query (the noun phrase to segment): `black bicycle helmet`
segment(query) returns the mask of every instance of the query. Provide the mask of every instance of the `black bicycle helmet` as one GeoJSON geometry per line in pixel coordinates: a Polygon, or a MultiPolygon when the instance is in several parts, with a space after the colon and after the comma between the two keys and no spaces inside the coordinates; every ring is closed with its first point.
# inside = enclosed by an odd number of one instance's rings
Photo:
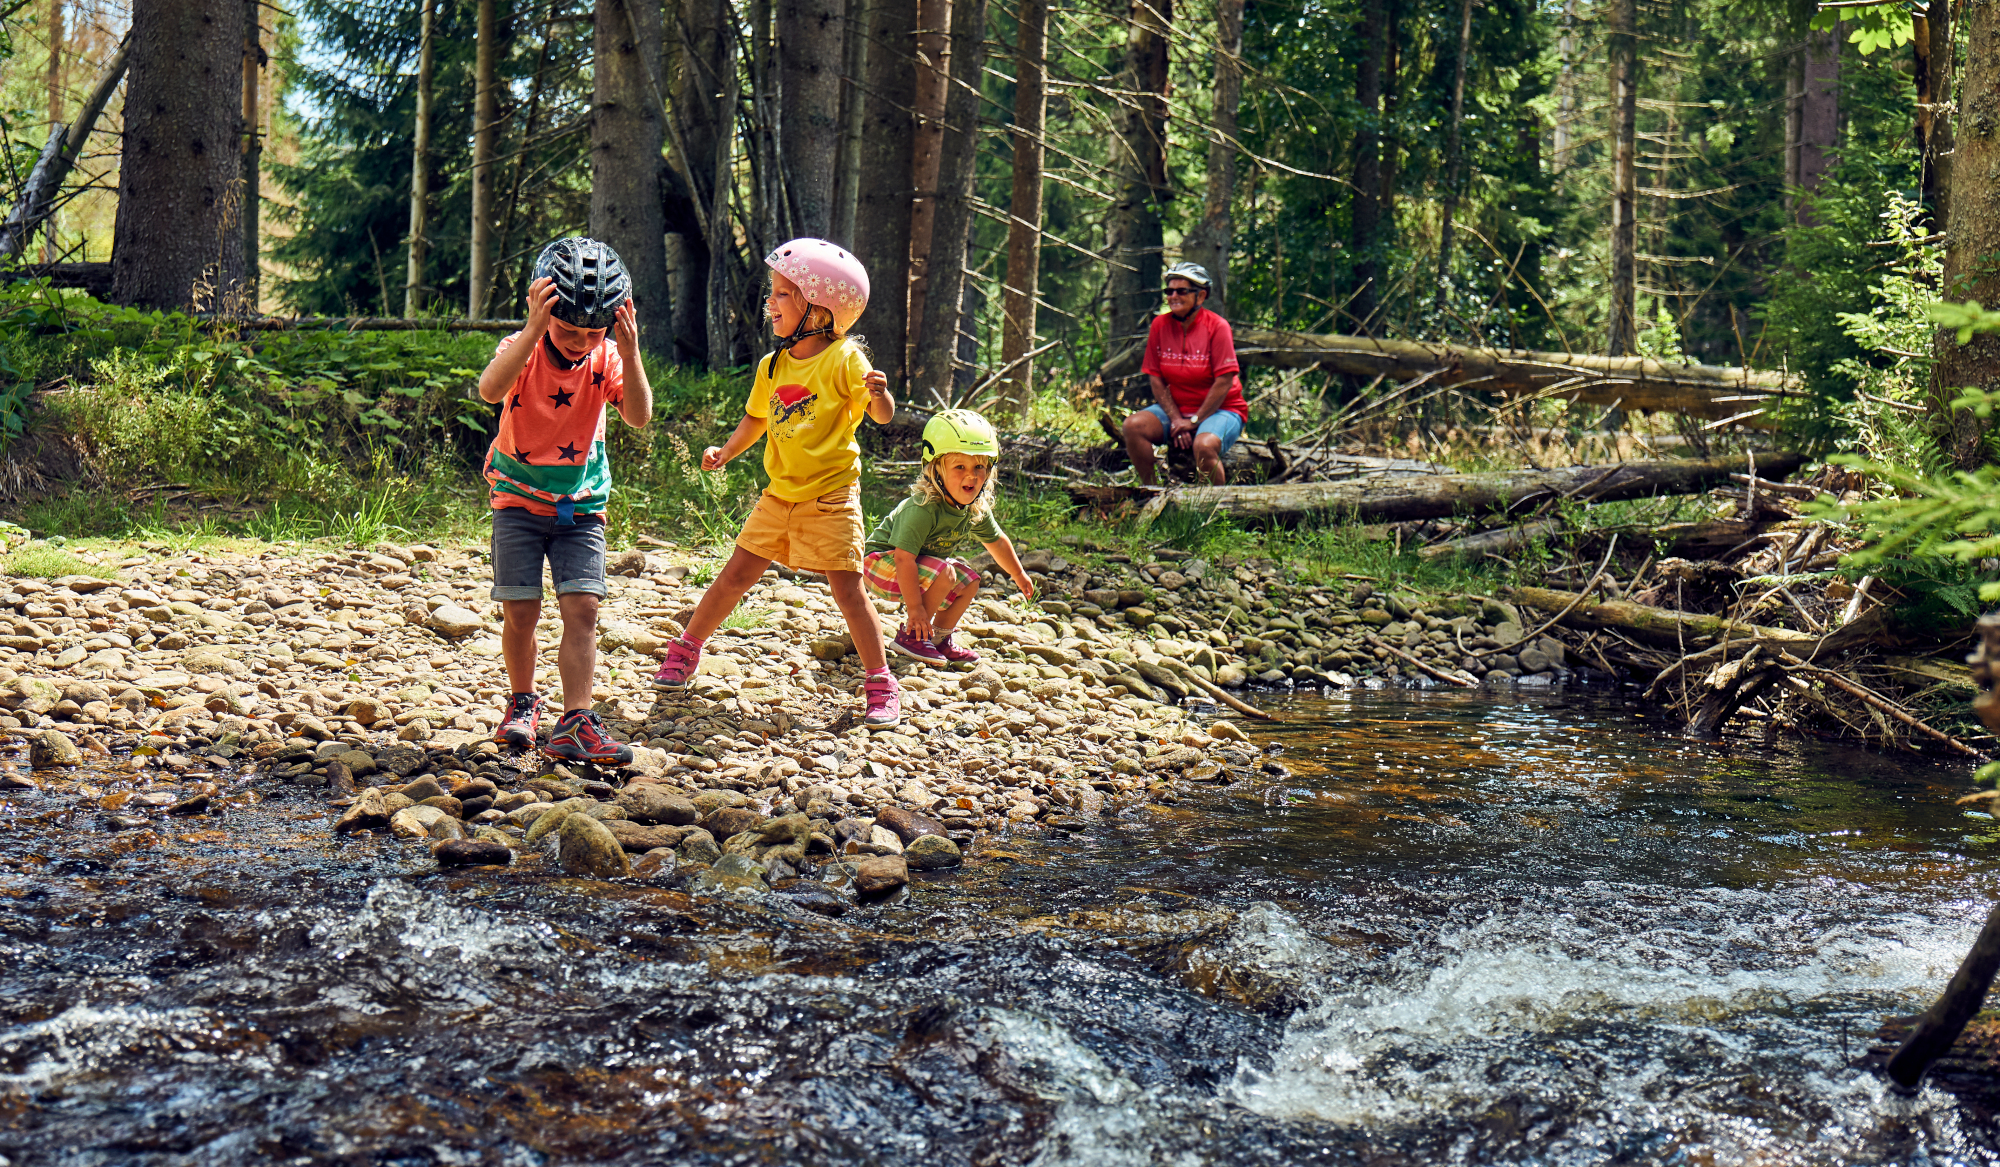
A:
{"type": "Polygon", "coordinates": [[[538,258],[533,278],[554,278],[557,295],[551,312],[554,317],[581,329],[609,329],[614,322],[617,309],[630,297],[631,280],[615,250],[603,242],[583,237],[567,237],[548,244],[538,258]]]}

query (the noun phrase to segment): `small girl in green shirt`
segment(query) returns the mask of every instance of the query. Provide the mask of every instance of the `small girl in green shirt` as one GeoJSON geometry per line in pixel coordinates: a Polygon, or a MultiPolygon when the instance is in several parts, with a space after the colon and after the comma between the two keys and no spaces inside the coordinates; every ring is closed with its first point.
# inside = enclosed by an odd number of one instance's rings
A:
{"type": "Polygon", "coordinates": [[[979,574],[953,554],[965,534],[972,534],[1014,580],[1023,596],[1031,600],[1036,592],[1011,543],[994,518],[992,469],[1000,447],[994,427],[976,412],[956,408],[934,416],[924,429],[922,444],[924,468],[907,497],[877,524],[864,543],[863,577],[872,592],[885,600],[901,599],[907,611],[905,623],[888,647],[909,657],[934,663],[976,663],[980,654],[954,643],[953,631],[979,590],[979,574]]]}

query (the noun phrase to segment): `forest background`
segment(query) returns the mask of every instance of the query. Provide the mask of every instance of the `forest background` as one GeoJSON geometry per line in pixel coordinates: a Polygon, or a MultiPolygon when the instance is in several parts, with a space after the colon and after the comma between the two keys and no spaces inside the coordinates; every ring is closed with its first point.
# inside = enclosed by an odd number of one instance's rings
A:
{"type": "MultiPolygon", "coordinates": [[[[534,255],[549,238],[584,232],[612,240],[634,268],[666,423],[625,443],[624,518],[718,537],[757,484],[750,466],[720,484],[694,472],[686,454],[733,420],[761,339],[762,254],[792,235],[821,235],[854,248],[877,287],[861,331],[913,404],[970,403],[1002,415],[1014,432],[1091,433],[1098,414],[1142,402],[1144,389],[1099,371],[1145,331],[1166,264],[1191,258],[1217,275],[1214,307],[1247,326],[1753,366],[1795,374],[1802,395],[1744,420],[1822,455],[1845,449],[1874,460],[1890,493],[1922,495],[1991,461],[1985,433],[2000,360],[1977,312],[1928,316],[1935,300],[2000,302],[1986,266],[1986,167],[1950,164],[1985,149],[1985,129],[1951,135],[1993,90],[1994,5],[1472,0],[1181,0],[1071,4],[1029,0],[426,0],[422,3],[17,0],[2,5],[6,179],[17,199],[56,128],[107,98],[42,220],[0,236],[21,274],[87,285],[91,297],[31,278],[6,290],[0,376],[13,516],[40,530],[118,534],[166,522],[163,496],[211,507],[175,519],[267,534],[472,521],[487,412],[464,393],[493,340],[480,332],[247,332],[225,322],[257,313],[454,319],[514,315],[534,255]]],[[[1345,438],[1462,463],[1508,461],[1476,392],[1376,414],[1345,438]]],[[[1321,432],[1378,387],[1347,376],[1253,373],[1253,439],[1321,432]]],[[[1514,425],[1574,439],[1624,427],[1654,448],[1709,449],[1749,430],[1544,401],[1514,425]]],[[[1961,483],[1931,552],[1991,508],[1961,483]]],[[[1958,541],[1951,585],[1964,591],[1979,561],[1958,541]]]]}

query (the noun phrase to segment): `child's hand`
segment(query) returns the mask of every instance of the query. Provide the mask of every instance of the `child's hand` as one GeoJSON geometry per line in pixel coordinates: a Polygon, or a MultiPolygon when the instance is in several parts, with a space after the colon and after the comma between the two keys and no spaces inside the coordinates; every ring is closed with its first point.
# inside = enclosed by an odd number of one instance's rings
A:
{"type": "Polygon", "coordinates": [[[627,359],[638,352],[638,344],[636,320],[636,308],[633,300],[628,297],[615,312],[614,325],[614,336],[621,353],[627,359]]]}
{"type": "Polygon", "coordinates": [[[531,283],[527,295],[527,316],[524,337],[528,339],[539,339],[548,329],[557,295],[554,278],[544,277],[531,283]]]}
{"type": "Polygon", "coordinates": [[[879,398],[887,395],[888,383],[886,374],[879,370],[872,370],[864,375],[864,385],[872,398],[879,398]]]}
{"type": "Polygon", "coordinates": [[[1032,602],[1036,593],[1033,581],[1026,573],[1014,578],[1024,600],[1032,602]]]}
{"type": "Polygon", "coordinates": [[[906,626],[910,633],[919,640],[928,642],[932,639],[934,632],[931,616],[921,604],[912,604],[907,608],[906,626]]]}
{"type": "Polygon", "coordinates": [[[701,460],[701,468],[706,471],[718,471],[727,463],[721,447],[711,446],[704,450],[701,460]]]}

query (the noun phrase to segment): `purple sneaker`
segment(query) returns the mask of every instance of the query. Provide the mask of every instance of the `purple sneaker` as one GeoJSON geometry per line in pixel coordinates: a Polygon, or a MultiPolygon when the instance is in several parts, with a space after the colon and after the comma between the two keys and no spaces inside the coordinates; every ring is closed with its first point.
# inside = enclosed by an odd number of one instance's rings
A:
{"type": "Polygon", "coordinates": [[[690,679],[695,675],[701,656],[701,647],[688,641],[683,637],[677,637],[668,642],[667,653],[652,682],[652,687],[658,690],[675,691],[685,689],[690,679]]]}
{"type": "Polygon", "coordinates": [[[873,730],[893,728],[900,723],[900,687],[893,675],[879,677],[869,676],[864,679],[864,694],[866,702],[866,713],[862,722],[866,728],[873,730]]]}
{"type": "Polygon", "coordinates": [[[943,636],[933,642],[934,649],[945,661],[956,664],[976,663],[982,658],[977,651],[957,645],[955,641],[955,632],[946,632],[943,636]]]}
{"type": "Polygon", "coordinates": [[[915,636],[908,628],[904,626],[889,644],[889,647],[909,657],[935,664],[945,663],[948,659],[944,653],[930,643],[915,636]]]}

